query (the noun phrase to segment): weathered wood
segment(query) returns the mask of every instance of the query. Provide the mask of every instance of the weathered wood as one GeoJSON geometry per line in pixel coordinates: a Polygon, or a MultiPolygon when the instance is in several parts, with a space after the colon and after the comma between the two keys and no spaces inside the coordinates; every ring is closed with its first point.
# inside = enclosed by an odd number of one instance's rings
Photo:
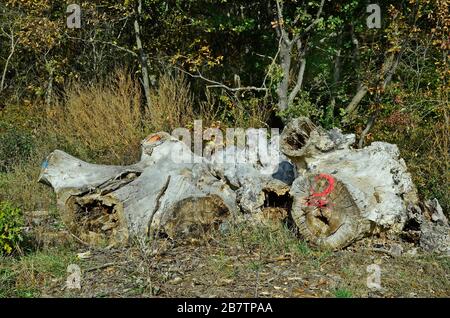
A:
{"type": "Polygon", "coordinates": [[[96,165],[83,162],[60,151],[53,152],[44,163],[40,181],[52,186],[57,194],[59,209],[65,222],[71,231],[82,240],[94,245],[103,244],[123,244],[136,237],[148,237],[161,231],[170,236],[187,235],[195,235],[218,223],[227,216],[235,214],[237,210],[235,195],[228,185],[211,174],[206,162],[201,160],[196,163],[192,161],[193,155],[185,144],[164,133],[150,135],[142,144],[142,157],[139,163],[126,167],[96,165]]]}
{"type": "Polygon", "coordinates": [[[314,125],[306,118],[299,118],[289,124],[282,135],[281,149],[296,165],[299,176],[294,182],[290,192],[293,197],[292,215],[302,235],[313,243],[323,247],[335,249],[344,247],[361,238],[377,231],[401,231],[407,218],[406,208],[410,204],[414,204],[418,201],[416,191],[404,162],[399,156],[399,151],[395,145],[379,142],[375,142],[363,149],[351,149],[350,145],[354,142],[354,135],[342,135],[338,129],[327,131],[314,125]]]}
{"type": "Polygon", "coordinates": [[[133,238],[151,237],[156,234],[163,233],[171,237],[190,235],[200,235],[212,226],[217,226],[226,218],[232,217],[236,222],[246,220],[250,216],[257,220],[266,215],[270,218],[269,208],[281,208],[286,216],[289,208],[288,186],[293,180],[293,167],[284,156],[280,159],[274,157],[262,157],[255,163],[247,162],[241,152],[249,149],[228,148],[226,153],[236,155],[237,162],[226,162],[217,160],[219,153],[209,160],[195,155],[184,143],[163,132],[148,136],[141,144],[142,150],[141,160],[136,164],[124,167],[99,165],[87,163],[58,150],[54,151],[44,162],[39,180],[53,187],[57,195],[59,209],[63,219],[72,233],[89,244],[124,244],[133,238]],[[261,162],[269,163],[264,166],[261,162]],[[247,214],[236,213],[242,211],[247,214]]]}
{"type": "Polygon", "coordinates": [[[417,244],[426,251],[431,252],[441,253],[450,257],[450,227],[447,219],[440,209],[439,201],[435,199],[416,205],[410,205],[407,210],[408,215],[408,219],[403,229],[402,237],[409,241],[417,244]]]}
{"type": "MultiPolygon", "coordinates": [[[[450,227],[437,201],[427,201],[422,210],[418,205],[417,193],[410,176],[396,146],[378,141],[362,149],[353,149],[354,135],[343,135],[339,129],[326,130],[314,125],[308,118],[298,118],[289,123],[280,137],[280,147],[286,156],[278,154],[276,138],[267,153],[256,151],[264,139],[241,148],[231,146],[214,149],[207,158],[196,156],[186,144],[164,132],[152,134],[141,143],[142,148],[141,161],[129,166],[109,166],[86,163],[59,150],[54,151],[44,162],[39,180],[53,187],[57,195],[58,208],[70,232],[82,241],[93,245],[110,244],[125,244],[135,238],[144,239],[163,234],[173,238],[202,235],[212,227],[223,229],[222,223],[246,221],[251,227],[255,222],[269,224],[291,217],[304,238],[317,246],[334,249],[342,248],[366,236],[383,231],[405,235],[427,250],[449,251],[450,227]]],[[[257,138],[266,138],[264,134],[257,138]]]]}
{"type": "Polygon", "coordinates": [[[239,148],[234,146],[229,146],[214,153],[210,159],[212,171],[219,178],[226,181],[235,191],[237,201],[239,208],[251,218],[251,221],[262,221],[272,218],[271,212],[276,215],[282,214],[287,216],[291,201],[288,193],[295,176],[294,166],[289,161],[279,150],[279,137],[272,138],[270,143],[267,147],[267,151],[257,151],[259,147],[267,142],[264,134],[258,134],[256,130],[253,131],[254,143],[243,148],[239,148]]]}

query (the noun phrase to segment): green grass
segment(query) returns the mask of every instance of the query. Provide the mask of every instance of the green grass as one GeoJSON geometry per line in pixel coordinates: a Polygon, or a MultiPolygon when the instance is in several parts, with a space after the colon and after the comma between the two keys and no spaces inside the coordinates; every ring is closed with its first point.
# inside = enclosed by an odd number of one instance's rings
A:
{"type": "Polygon", "coordinates": [[[242,224],[244,225],[232,226],[230,233],[223,238],[231,245],[234,246],[238,245],[245,250],[251,251],[256,249],[260,250],[262,255],[269,256],[277,256],[286,254],[290,254],[302,258],[310,256],[314,252],[308,245],[308,244],[297,237],[294,232],[285,225],[283,225],[278,228],[272,228],[264,226],[258,226],[246,224],[242,224]]]}
{"type": "Polygon", "coordinates": [[[334,291],[334,296],[337,298],[352,298],[353,296],[352,292],[348,290],[343,288],[339,288],[334,291]]]}
{"type": "Polygon", "coordinates": [[[67,275],[66,270],[68,265],[76,261],[75,253],[67,249],[61,248],[57,249],[50,249],[43,251],[34,251],[19,258],[15,257],[2,257],[0,260],[0,298],[9,297],[36,297],[40,296],[44,288],[49,287],[51,283],[57,281],[62,282],[67,275]]]}

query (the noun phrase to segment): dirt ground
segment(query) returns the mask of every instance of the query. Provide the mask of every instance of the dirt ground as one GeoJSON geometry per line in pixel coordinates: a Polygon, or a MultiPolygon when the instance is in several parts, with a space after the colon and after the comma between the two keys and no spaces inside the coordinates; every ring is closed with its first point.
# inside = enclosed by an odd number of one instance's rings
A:
{"type": "Polygon", "coordinates": [[[33,232],[33,237],[40,245],[16,257],[5,257],[0,259],[0,297],[343,297],[450,297],[450,258],[425,253],[412,244],[378,237],[366,239],[342,251],[321,251],[310,247],[286,227],[257,227],[243,226],[225,233],[216,232],[201,240],[173,241],[163,238],[149,242],[135,242],[128,247],[116,248],[89,248],[71,237],[63,227],[55,221],[53,231],[33,232]],[[69,288],[66,283],[70,274],[67,270],[70,264],[76,264],[80,269],[81,289],[69,288]],[[380,289],[370,289],[367,285],[368,276],[374,278],[373,264],[380,269],[380,289]],[[392,246],[402,249],[401,253],[392,253],[392,246]]]}

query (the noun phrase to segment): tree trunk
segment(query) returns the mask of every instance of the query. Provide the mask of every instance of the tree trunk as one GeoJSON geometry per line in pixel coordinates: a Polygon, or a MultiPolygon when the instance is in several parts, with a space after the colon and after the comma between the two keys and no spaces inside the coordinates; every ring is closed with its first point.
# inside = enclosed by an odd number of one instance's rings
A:
{"type": "Polygon", "coordinates": [[[4,68],[0,82],[0,93],[4,90],[5,86],[5,80],[9,64],[14,54],[15,50],[15,46],[17,42],[14,39],[14,32],[15,31],[11,30],[10,38],[11,42],[10,53],[7,58],[5,64],[4,68]]]}
{"type": "Polygon", "coordinates": [[[291,55],[292,45],[284,42],[286,41],[281,41],[280,48],[280,65],[283,73],[281,81],[277,89],[278,98],[279,102],[278,107],[281,112],[287,109],[289,105],[289,84],[291,61],[291,55]]]}
{"type": "Polygon", "coordinates": [[[57,194],[58,208],[68,229],[82,240],[93,245],[115,245],[124,244],[133,238],[149,237],[162,232],[171,237],[190,235],[197,235],[211,227],[217,225],[227,216],[234,214],[237,210],[234,193],[229,186],[211,174],[205,162],[194,164],[192,160],[187,160],[192,154],[185,144],[164,133],[152,135],[144,141],[141,161],[134,165],[124,167],[99,165],[86,163],[58,150],[52,153],[44,163],[39,181],[52,186],[57,194]],[[186,163],[173,162],[172,158],[185,158],[186,163]]]}
{"type": "Polygon", "coordinates": [[[368,87],[365,85],[364,85],[360,87],[355,95],[349,104],[346,109],[346,114],[350,114],[354,111],[361,101],[364,98],[368,91],[368,87]]]}
{"type": "Polygon", "coordinates": [[[335,110],[336,102],[337,89],[341,74],[341,52],[342,40],[343,36],[341,31],[339,34],[338,38],[337,47],[338,47],[334,63],[334,67],[332,84],[331,93],[331,97],[329,109],[327,111],[327,118],[328,122],[332,123],[334,120],[334,114],[335,110]]]}
{"type": "MultiPolygon", "coordinates": [[[[68,229],[83,242],[93,245],[124,245],[134,239],[148,239],[162,234],[172,238],[198,237],[226,222],[244,222],[248,225],[279,223],[291,216],[301,235],[310,242],[323,248],[340,249],[362,238],[383,231],[404,235],[407,228],[415,228],[416,222],[420,231],[418,243],[425,248],[440,251],[449,251],[448,242],[450,228],[437,202],[426,203],[425,208],[431,211],[428,217],[417,213],[420,209],[414,185],[396,146],[378,141],[362,149],[351,149],[355,136],[342,134],[339,129],[324,130],[306,118],[298,118],[288,124],[280,137],[281,150],[295,163],[296,179],[292,166],[285,157],[272,150],[267,153],[256,151],[262,140],[241,148],[231,146],[214,149],[210,157],[198,157],[180,140],[162,132],[151,135],[142,142],[142,152],[140,162],[127,166],[108,166],[87,163],[56,149],[43,163],[39,181],[52,186],[56,193],[58,208],[68,229]]],[[[276,138],[268,147],[278,150],[276,138]]],[[[258,138],[265,139],[265,134],[258,134],[258,138]]]]}

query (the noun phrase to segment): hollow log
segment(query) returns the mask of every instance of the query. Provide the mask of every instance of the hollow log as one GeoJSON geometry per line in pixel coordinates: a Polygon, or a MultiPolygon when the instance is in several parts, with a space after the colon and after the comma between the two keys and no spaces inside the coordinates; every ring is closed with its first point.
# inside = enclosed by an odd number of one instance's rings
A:
{"type": "Polygon", "coordinates": [[[296,165],[298,176],[291,188],[290,192],[293,197],[292,216],[302,235],[312,243],[322,247],[334,249],[342,248],[361,238],[379,231],[401,232],[407,218],[407,207],[418,202],[417,194],[410,175],[403,160],[399,156],[398,148],[394,145],[377,141],[362,149],[354,149],[350,147],[354,140],[354,135],[344,135],[337,129],[327,131],[320,127],[316,127],[306,118],[300,118],[290,122],[281,135],[281,149],[296,165]]]}

